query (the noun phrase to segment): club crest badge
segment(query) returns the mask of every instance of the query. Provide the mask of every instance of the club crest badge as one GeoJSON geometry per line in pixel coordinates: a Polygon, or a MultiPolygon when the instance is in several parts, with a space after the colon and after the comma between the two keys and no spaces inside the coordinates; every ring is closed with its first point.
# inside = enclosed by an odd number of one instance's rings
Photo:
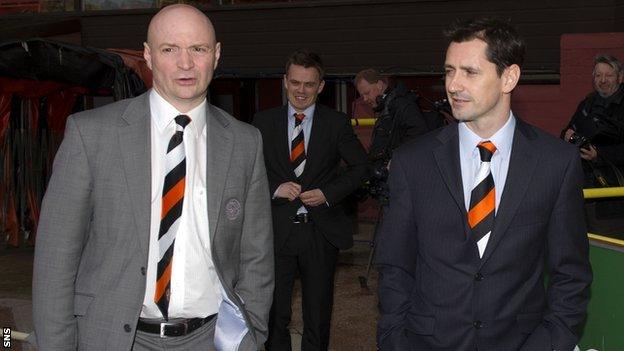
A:
{"type": "Polygon", "coordinates": [[[239,201],[235,198],[230,198],[227,202],[225,206],[225,210],[226,216],[229,220],[236,220],[240,215],[241,209],[241,205],[239,201]]]}

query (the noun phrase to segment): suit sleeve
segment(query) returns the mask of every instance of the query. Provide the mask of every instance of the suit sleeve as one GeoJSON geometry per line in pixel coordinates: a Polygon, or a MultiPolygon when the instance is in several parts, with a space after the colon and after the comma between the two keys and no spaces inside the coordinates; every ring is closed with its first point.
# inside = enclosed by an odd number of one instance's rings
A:
{"type": "Polygon", "coordinates": [[[235,290],[242,298],[254,329],[255,338],[257,345],[262,345],[268,336],[268,317],[272,299],[274,283],[273,237],[270,207],[270,200],[261,139],[259,131],[254,130],[256,142],[253,169],[245,202],[244,214],[245,214],[242,232],[241,245],[240,275],[235,290]]]}
{"type": "Polygon", "coordinates": [[[384,210],[383,219],[375,241],[376,249],[376,263],[379,273],[379,303],[380,315],[378,323],[377,338],[379,350],[398,351],[411,349],[405,334],[405,325],[410,305],[410,296],[414,283],[414,274],[416,262],[417,243],[415,239],[417,228],[413,218],[412,202],[408,184],[408,177],[404,169],[405,161],[400,155],[396,155],[391,164],[389,180],[390,200],[389,204],[384,210]]]}
{"type": "Polygon", "coordinates": [[[68,120],[64,139],[55,157],[53,171],[42,205],[34,262],[33,283],[33,318],[38,347],[42,350],[76,350],[77,331],[74,313],[74,283],[82,253],[82,247],[92,214],[91,186],[92,182],[86,151],[76,121],[71,116],[68,120]]]}
{"type": "Polygon", "coordinates": [[[368,159],[364,148],[355,134],[348,118],[343,118],[344,120],[338,127],[340,130],[338,138],[338,152],[340,156],[346,163],[346,170],[339,176],[321,188],[330,206],[339,202],[359,187],[366,178],[368,170],[368,159]]]}
{"type": "MultiPolygon", "coordinates": [[[[282,182],[276,180],[281,179],[274,169],[266,164],[270,162],[267,158],[265,165],[267,165],[268,186],[268,190],[271,201],[274,205],[280,205],[284,204],[289,203],[288,199],[273,197],[277,189],[282,182]]],[[[269,122],[269,118],[265,115],[263,116],[255,114],[252,121],[252,125],[258,129],[261,133],[261,137],[263,140],[263,144],[265,145],[268,144],[264,141],[271,141],[270,135],[269,137],[270,129],[266,124],[269,122]]],[[[269,150],[265,150],[265,154],[268,154],[269,150]]]]}
{"type": "Polygon", "coordinates": [[[572,350],[577,343],[585,319],[587,306],[589,298],[589,289],[592,279],[592,274],[589,258],[589,248],[586,227],[584,220],[582,187],[583,179],[580,158],[572,151],[569,155],[569,160],[558,196],[549,223],[547,237],[547,262],[549,275],[548,296],[548,306],[542,322],[528,339],[522,350],[534,350],[538,344],[537,339],[543,339],[543,335],[550,335],[551,349],[558,350],[572,350]]]}

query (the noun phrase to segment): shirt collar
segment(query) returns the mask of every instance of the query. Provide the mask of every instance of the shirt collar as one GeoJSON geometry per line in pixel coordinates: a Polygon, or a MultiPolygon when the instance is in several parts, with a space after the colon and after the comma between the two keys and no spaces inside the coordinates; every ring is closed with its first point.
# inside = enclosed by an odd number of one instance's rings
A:
{"type": "MultiPolygon", "coordinates": [[[[315,103],[304,110],[303,112],[305,116],[304,121],[312,119],[315,111],[315,103]]],[[[294,119],[294,114],[297,113],[297,112],[291,104],[292,103],[288,102],[288,115],[289,119],[292,118],[294,119]]]]}
{"type": "MultiPolygon", "coordinates": [[[[498,153],[505,155],[509,154],[511,150],[516,122],[515,118],[512,112],[510,111],[509,117],[506,123],[493,135],[488,140],[492,142],[496,147],[498,153]]],[[[486,140],[482,138],[472,131],[465,123],[460,122],[458,128],[460,148],[463,150],[469,150],[468,155],[474,156],[478,154],[477,149],[477,145],[481,142],[486,140]]]]}
{"type": "Polygon", "coordinates": [[[174,122],[175,117],[181,114],[185,114],[191,118],[191,121],[186,128],[190,128],[194,136],[197,137],[202,133],[206,123],[206,98],[196,107],[186,113],[181,113],[172,105],[161,96],[156,90],[152,89],[149,96],[151,116],[159,132],[163,132],[168,125],[174,122]]]}

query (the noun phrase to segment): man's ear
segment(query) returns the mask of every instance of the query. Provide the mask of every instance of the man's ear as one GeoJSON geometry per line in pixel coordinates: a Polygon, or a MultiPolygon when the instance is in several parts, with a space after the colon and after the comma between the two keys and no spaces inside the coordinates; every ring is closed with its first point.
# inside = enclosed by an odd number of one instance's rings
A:
{"type": "Polygon", "coordinates": [[[322,79],[319,85],[319,88],[317,90],[317,94],[320,94],[322,91],[324,87],[325,81],[323,80],[322,79]]]}
{"type": "Polygon", "coordinates": [[[517,64],[513,64],[509,66],[503,71],[502,76],[503,84],[502,91],[507,94],[512,92],[517,85],[521,74],[521,69],[517,64]]]}
{"type": "Polygon", "coordinates": [[[150,45],[146,42],[144,42],[143,45],[144,47],[143,56],[149,69],[152,70],[151,56],[151,52],[149,46],[150,45]]]}
{"type": "Polygon", "coordinates": [[[219,42],[217,42],[215,46],[215,60],[213,69],[216,69],[218,65],[221,54],[221,43],[219,42]]]}
{"type": "Polygon", "coordinates": [[[376,87],[379,93],[379,94],[383,94],[385,90],[385,84],[383,80],[378,80],[375,84],[376,87]]]}

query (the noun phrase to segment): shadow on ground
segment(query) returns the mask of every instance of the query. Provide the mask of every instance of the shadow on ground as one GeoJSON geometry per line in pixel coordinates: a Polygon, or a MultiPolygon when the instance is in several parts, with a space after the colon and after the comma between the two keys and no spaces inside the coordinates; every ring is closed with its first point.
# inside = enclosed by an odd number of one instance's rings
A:
{"type": "MultiPolygon", "coordinates": [[[[333,313],[331,330],[330,351],[364,351],[375,350],[375,329],[378,316],[377,307],[377,273],[372,269],[368,281],[368,289],[363,289],[357,276],[365,276],[370,249],[368,242],[372,237],[373,223],[359,223],[359,234],[354,237],[356,242],[353,248],[340,254],[336,275],[333,313]]],[[[31,289],[33,248],[20,248],[18,249],[0,249],[0,328],[10,327],[14,330],[32,332],[31,297],[31,289]]],[[[290,331],[293,335],[293,345],[298,345],[303,327],[301,316],[301,293],[299,284],[297,284],[293,301],[293,318],[290,331]]],[[[31,350],[19,342],[13,341],[11,350],[31,350]]]]}

